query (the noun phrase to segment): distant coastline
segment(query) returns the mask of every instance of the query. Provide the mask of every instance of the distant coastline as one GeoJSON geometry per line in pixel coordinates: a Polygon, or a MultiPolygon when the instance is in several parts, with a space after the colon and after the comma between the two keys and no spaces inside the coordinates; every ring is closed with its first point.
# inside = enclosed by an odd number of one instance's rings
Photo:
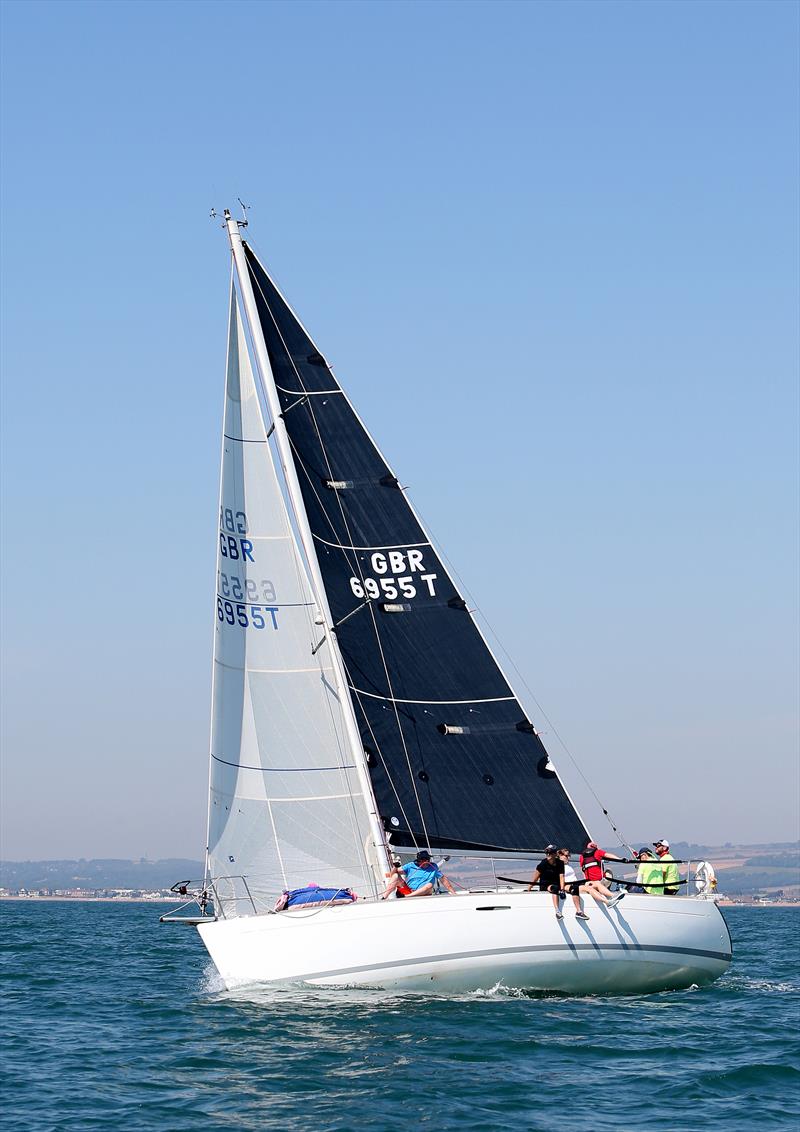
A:
{"type": "MultiPolygon", "coordinates": [[[[45,900],[88,900],[108,902],[181,902],[180,894],[172,890],[172,885],[189,883],[189,878],[200,884],[204,873],[204,862],[187,858],[149,859],[82,858],[56,860],[0,861],[0,899],[45,900]]],[[[721,906],[800,906],[800,841],[751,845],[726,843],[720,846],[709,846],[673,840],[671,852],[678,861],[689,862],[710,861],[715,868],[721,906]]],[[[460,881],[467,886],[479,879],[471,866],[461,870],[460,881]]],[[[681,875],[692,874],[692,868],[685,864],[681,866],[681,875]]],[[[635,840],[632,845],[646,844],[645,840],[635,840]]],[[[623,866],[621,871],[630,873],[629,867],[623,866]]]]}
{"type": "Polygon", "coordinates": [[[153,896],[94,896],[90,895],[74,896],[68,896],[0,894],[0,901],[37,902],[63,902],[67,903],[86,902],[117,903],[145,903],[149,904],[170,903],[185,903],[185,898],[174,894],[153,896]]]}

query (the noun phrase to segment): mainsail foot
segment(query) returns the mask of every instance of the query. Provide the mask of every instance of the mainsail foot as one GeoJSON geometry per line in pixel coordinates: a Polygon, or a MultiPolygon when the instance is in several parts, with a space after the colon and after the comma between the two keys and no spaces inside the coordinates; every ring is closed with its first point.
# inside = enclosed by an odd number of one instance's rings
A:
{"type": "Polygon", "coordinates": [[[578,920],[568,907],[561,922],[555,919],[549,893],[501,891],[433,897],[237,918],[199,925],[198,931],[227,987],[253,983],[302,983],[320,986],[365,986],[408,992],[468,992],[501,987],[568,994],[645,993],[706,985],[724,973],[731,961],[731,942],[726,923],[714,902],[682,897],[631,896],[609,911],[587,900],[590,920],[578,920]]]}

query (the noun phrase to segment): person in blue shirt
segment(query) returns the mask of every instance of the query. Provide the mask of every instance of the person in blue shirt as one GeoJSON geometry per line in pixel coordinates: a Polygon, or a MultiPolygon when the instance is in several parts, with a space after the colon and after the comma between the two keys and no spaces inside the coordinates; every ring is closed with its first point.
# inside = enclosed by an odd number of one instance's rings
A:
{"type": "Polygon", "coordinates": [[[455,895],[455,888],[432,860],[429,851],[422,850],[416,854],[415,860],[403,866],[395,865],[381,899],[387,899],[400,885],[410,890],[404,894],[409,897],[429,895],[433,892],[435,882],[440,881],[450,893],[455,895]]]}

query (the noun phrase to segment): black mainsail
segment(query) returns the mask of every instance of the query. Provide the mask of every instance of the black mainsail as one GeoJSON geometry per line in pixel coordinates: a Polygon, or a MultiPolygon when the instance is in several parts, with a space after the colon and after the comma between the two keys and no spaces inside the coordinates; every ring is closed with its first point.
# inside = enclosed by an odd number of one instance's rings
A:
{"type": "Polygon", "coordinates": [[[395,847],[425,846],[455,850],[534,852],[550,841],[577,849],[585,843],[586,829],[550,764],[543,745],[486,644],[463,599],[408,502],[398,480],[377,449],[322,356],[249,247],[245,244],[248,268],[300,485],[383,825],[395,847]]]}

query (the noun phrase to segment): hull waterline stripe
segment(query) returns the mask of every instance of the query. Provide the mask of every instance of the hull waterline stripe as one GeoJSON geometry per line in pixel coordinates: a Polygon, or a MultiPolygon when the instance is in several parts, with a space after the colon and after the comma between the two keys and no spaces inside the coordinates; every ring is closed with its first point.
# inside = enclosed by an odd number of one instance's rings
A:
{"type": "Polygon", "coordinates": [[[427,704],[431,705],[456,704],[466,704],[500,702],[507,702],[516,700],[513,695],[501,697],[481,699],[449,700],[432,700],[400,699],[371,693],[357,688],[352,685],[349,685],[351,691],[357,694],[389,702],[405,704],[427,704]]]}
{"type": "Polygon", "coordinates": [[[552,945],[534,945],[442,954],[401,960],[382,964],[368,964],[314,973],[298,977],[308,979],[320,979],[383,970],[456,960],[520,954],[540,954],[545,952],[564,951],[575,953],[582,951],[595,952],[599,958],[601,952],[619,951],[632,956],[647,952],[670,954],[713,959],[729,963],[733,956],[729,953],[702,949],[673,946],[649,945],[571,943],[552,945]]]}

